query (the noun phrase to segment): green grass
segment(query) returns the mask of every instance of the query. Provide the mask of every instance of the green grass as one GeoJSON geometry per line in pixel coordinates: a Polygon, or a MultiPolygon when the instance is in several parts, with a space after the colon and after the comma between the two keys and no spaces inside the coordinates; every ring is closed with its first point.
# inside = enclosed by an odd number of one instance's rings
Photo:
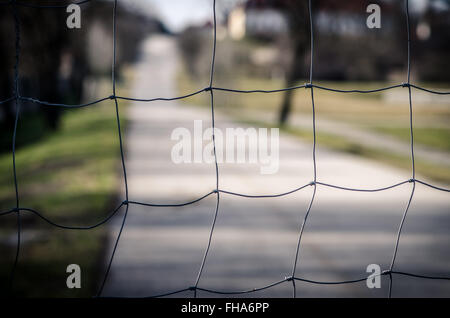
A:
{"type": "MultiPolygon", "coordinates": [[[[314,91],[316,116],[353,125],[358,128],[389,135],[409,143],[409,106],[407,100],[407,91],[398,91],[406,97],[405,102],[399,101],[390,102],[385,100],[381,92],[370,94],[342,94],[316,89],[314,91]]],[[[417,102],[414,104],[414,120],[415,144],[424,145],[436,150],[450,151],[450,111],[449,104],[421,104],[417,102]]],[[[240,94],[216,91],[215,96],[215,108],[224,111],[239,121],[254,125],[261,125],[279,127],[278,123],[255,121],[251,114],[277,113],[283,99],[283,93],[261,94],[240,94]]],[[[342,137],[327,133],[317,132],[317,143],[342,152],[355,154],[367,158],[372,159],[406,170],[411,169],[409,156],[402,156],[342,137]]],[[[237,77],[231,82],[222,81],[219,76],[214,86],[244,89],[274,89],[281,88],[286,85],[283,81],[260,78],[237,77]]],[[[416,159],[416,170],[418,174],[450,185],[450,167],[445,163],[439,165],[416,159]]],[[[293,100],[293,114],[311,116],[311,94],[309,90],[299,89],[294,91],[293,100]]],[[[387,86],[393,83],[371,82],[330,82],[318,81],[318,85],[343,89],[371,89],[387,86]]],[[[185,71],[181,69],[178,76],[178,86],[180,91],[186,92],[194,90],[194,85],[185,71]]],[[[295,127],[286,126],[281,128],[286,132],[309,141],[312,141],[312,132],[295,127]]],[[[204,94],[200,94],[182,101],[186,103],[209,107],[209,97],[204,94]]],[[[440,89],[448,89],[449,84],[439,84],[440,89]]],[[[425,88],[437,86],[424,83],[425,88]]],[[[303,84],[307,80],[297,82],[303,84]]]]}
{"type": "MultiPolygon", "coordinates": [[[[20,206],[36,209],[52,221],[66,225],[86,225],[96,223],[110,213],[116,203],[115,199],[121,184],[119,180],[120,157],[114,103],[109,101],[88,108],[63,110],[61,129],[46,135],[34,144],[27,144],[17,148],[16,161],[20,206]]],[[[21,211],[24,233],[32,233],[23,237],[18,269],[13,292],[20,296],[29,296],[88,297],[95,294],[100,275],[106,242],[106,228],[102,227],[89,231],[67,231],[56,229],[34,216],[21,211]],[[67,289],[66,284],[66,266],[73,263],[80,264],[82,272],[82,289],[67,289]],[[35,234],[36,238],[26,239],[30,234],[35,234]]],[[[0,271],[1,286],[8,286],[8,279],[14,258],[16,222],[15,214],[2,218],[0,253],[2,257],[0,261],[0,271]]],[[[2,153],[0,157],[0,210],[7,210],[15,206],[15,195],[12,170],[12,160],[11,153],[2,153]]],[[[19,120],[18,137],[27,128],[19,120]]]]}
{"type": "MultiPolygon", "coordinates": [[[[424,145],[445,151],[450,151],[450,128],[438,128],[428,127],[424,128],[420,127],[414,127],[414,139],[415,143],[424,145]]],[[[406,128],[398,127],[376,127],[375,129],[380,132],[394,136],[408,143],[410,139],[410,129],[405,127],[406,128]]]]}
{"type": "MultiPolygon", "coordinates": [[[[369,147],[363,144],[355,143],[348,139],[330,134],[322,133],[317,133],[317,144],[322,145],[334,150],[357,155],[400,168],[406,170],[411,170],[411,161],[410,157],[395,154],[385,151],[369,147]]],[[[448,167],[431,164],[425,161],[416,159],[415,164],[416,171],[419,175],[423,175],[434,180],[448,184],[450,180],[450,170],[448,167]]],[[[289,127],[282,130],[284,130],[312,142],[313,139],[312,132],[302,130],[295,128],[289,127]]]]}
{"type": "MultiPolygon", "coordinates": [[[[22,116],[21,121],[21,128],[33,133],[31,133],[18,135],[16,139],[16,147],[20,147],[37,141],[42,138],[47,134],[48,134],[50,129],[46,125],[45,119],[42,113],[33,113],[22,116]]],[[[0,155],[5,152],[10,152],[12,147],[13,127],[13,123],[10,123],[10,125],[3,125],[0,129],[0,155]]]]}

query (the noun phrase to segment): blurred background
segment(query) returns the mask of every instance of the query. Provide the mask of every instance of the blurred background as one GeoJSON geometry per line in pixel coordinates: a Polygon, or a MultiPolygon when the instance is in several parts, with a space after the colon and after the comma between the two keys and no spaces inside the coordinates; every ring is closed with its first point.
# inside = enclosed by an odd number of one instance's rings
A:
{"type": "MultiPolygon", "coordinates": [[[[55,222],[67,225],[90,225],[106,217],[123,199],[123,186],[114,102],[107,100],[93,106],[77,109],[63,109],[22,101],[17,133],[16,154],[20,206],[34,208],[55,222]]],[[[213,39],[212,0],[120,0],[117,13],[117,95],[140,98],[174,97],[200,90],[209,85],[213,39]]],[[[398,88],[370,94],[342,94],[315,89],[318,180],[350,187],[376,188],[411,179],[408,89],[398,88]]],[[[68,29],[66,9],[46,9],[20,6],[17,13],[20,21],[19,94],[52,103],[81,104],[111,95],[113,1],[96,1],[81,4],[81,29],[68,29]]],[[[279,0],[217,0],[217,43],[214,86],[245,90],[282,88],[309,83],[310,59],[310,26],[307,1],[279,0]]],[[[407,82],[407,39],[404,1],[313,0],[314,41],[313,83],[339,89],[372,89],[407,82]],[[381,29],[371,29],[366,26],[368,4],[377,2],[381,9],[381,29]]],[[[376,263],[388,270],[400,219],[410,195],[410,184],[389,191],[372,194],[351,193],[320,188],[305,231],[297,275],[316,280],[341,280],[364,276],[367,264],[376,263]]],[[[281,279],[291,274],[299,226],[312,194],[310,189],[276,199],[253,200],[223,196],[217,227],[200,286],[221,290],[252,289],[281,279]]],[[[1,217],[0,235],[0,293],[27,296],[89,297],[97,293],[123,214],[123,209],[106,225],[90,231],[57,230],[35,216],[23,212],[20,258],[11,292],[10,278],[17,242],[16,214],[1,217]],[[79,264],[82,269],[82,289],[68,289],[65,284],[67,264],[79,264]]],[[[216,200],[213,196],[183,209],[130,207],[129,217],[104,291],[109,296],[146,296],[193,286],[207,240],[216,200]]],[[[193,120],[201,119],[206,127],[211,122],[209,94],[200,94],[179,101],[143,103],[119,100],[130,189],[130,200],[149,202],[185,202],[199,197],[216,187],[213,164],[174,164],[171,160],[171,132],[178,127],[193,128],[193,120]]],[[[243,94],[214,91],[218,127],[277,127],[281,129],[279,173],[268,176],[259,175],[257,164],[220,164],[220,188],[251,194],[282,193],[312,181],[312,119],[310,90],[300,89],[270,94],[243,94]]],[[[422,274],[448,276],[450,266],[449,195],[418,185],[400,244],[398,267],[422,274]]],[[[411,83],[440,91],[450,91],[450,0],[410,0],[411,52],[411,83]]],[[[412,89],[417,178],[447,188],[450,184],[450,101],[447,95],[436,95],[412,89]]],[[[16,206],[11,153],[16,106],[14,102],[0,104],[0,211],[16,206]]],[[[16,33],[12,6],[0,5],[0,101],[13,97],[16,33]]],[[[298,296],[386,297],[387,280],[380,290],[370,290],[363,284],[327,287],[298,284],[298,296]]],[[[445,281],[427,281],[408,278],[395,278],[394,296],[450,296],[450,284],[445,281]]],[[[290,297],[292,285],[286,284],[253,296],[290,297]]],[[[52,5],[71,1],[27,0],[27,4],[52,5]]]]}

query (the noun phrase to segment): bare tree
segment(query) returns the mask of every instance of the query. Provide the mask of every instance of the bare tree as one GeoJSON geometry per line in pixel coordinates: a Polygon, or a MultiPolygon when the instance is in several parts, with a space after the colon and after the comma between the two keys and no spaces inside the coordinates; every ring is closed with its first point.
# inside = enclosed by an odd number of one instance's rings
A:
{"type": "MultiPolygon", "coordinates": [[[[288,0],[284,2],[284,7],[288,20],[289,26],[290,40],[292,48],[292,59],[287,73],[287,77],[286,81],[287,87],[294,86],[296,81],[302,77],[304,77],[306,73],[304,60],[309,48],[309,20],[308,1],[302,1],[288,0]]],[[[292,99],[293,91],[288,89],[285,93],[281,107],[279,119],[280,124],[285,124],[292,108],[292,99]]]]}

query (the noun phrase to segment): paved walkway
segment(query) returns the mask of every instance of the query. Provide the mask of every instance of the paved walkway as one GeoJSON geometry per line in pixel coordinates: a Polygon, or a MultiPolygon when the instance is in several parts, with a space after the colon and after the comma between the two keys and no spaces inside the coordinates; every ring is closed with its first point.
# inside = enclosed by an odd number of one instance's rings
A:
{"type": "MultiPolygon", "coordinates": [[[[368,264],[377,263],[384,269],[388,268],[393,252],[397,228],[411,191],[411,183],[393,189],[376,193],[358,193],[319,187],[304,233],[296,276],[319,280],[343,280],[364,276],[368,264]]],[[[199,286],[219,290],[240,290],[258,287],[277,281],[291,274],[298,234],[298,229],[312,194],[312,187],[287,196],[267,199],[249,199],[222,194],[219,213],[210,251],[199,286]]],[[[216,199],[213,195],[195,204],[179,208],[151,208],[132,205],[105,290],[104,296],[147,296],[184,288],[194,284],[207,241],[216,199]]],[[[193,120],[203,120],[204,126],[210,125],[210,112],[206,109],[173,102],[135,103],[128,108],[130,121],[125,140],[130,199],[156,203],[189,201],[215,189],[215,172],[213,164],[174,164],[171,160],[171,151],[175,141],[169,139],[174,128],[185,127],[193,131],[193,120]]],[[[395,269],[431,275],[449,275],[450,263],[450,195],[417,185],[414,199],[405,224],[395,269]]],[[[252,194],[281,193],[310,182],[312,178],[311,145],[285,135],[280,135],[280,171],[273,175],[261,175],[257,164],[220,164],[220,188],[227,190],[252,194]]],[[[375,188],[393,184],[410,178],[405,172],[354,156],[330,151],[318,145],[317,154],[318,177],[321,181],[351,187],[375,188]]],[[[131,94],[138,97],[176,96],[175,75],[178,59],[173,39],[156,37],[146,42],[131,94]]],[[[330,286],[297,283],[298,297],[323,296],[346,296],[383,297],[387,295],[388,280],[383,276],[381,289],[368,289],[364,282],[350,285],[330,286]]],[[[450,296],[450,282],[422,280],[395,276],[393,296],[450,296]]],[[[292,284],[286,283],[249,296],[291,297],[292,284]]],[[[218,113],[216,119],[217,128],[236,127],[235,123],[218,113]]],[[[118,214],[111,223],[111,241],[116,237],[123,214],[118,214]]],[[[177,295],[183,297],[192,296],[192,291],[177,295]]],[[[215,296],[200,291],[199,296],[215,296]]]]}

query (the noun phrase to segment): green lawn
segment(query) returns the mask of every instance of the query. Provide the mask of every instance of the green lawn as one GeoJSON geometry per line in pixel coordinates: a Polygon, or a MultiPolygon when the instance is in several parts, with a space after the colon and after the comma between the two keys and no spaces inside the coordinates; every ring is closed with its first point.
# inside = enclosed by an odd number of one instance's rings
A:
{"type": "MultiPolygon", "coordinates": [[[[314,89],[316,112],[318,117],[354,125],[355,127],[394,137],[409,143],[409,109],[407,89],[403,91],[399,88],[394,91],[404,99],[391,101],[385,99],[383,93],[359,94],[354,93],[344,94],[314,89]]],[[[422,145],[439,150],[450,151],[450,103],[426,103],[414,102],[416,92],[413,90],[415,145],[422,145]]],[[[242,94],[217,91],[215,95],[215,107],[242,122],[253,125],[263,125],[267,127],[279,127],[278,123],[274,122],[255,120],[252,114],[277,113],[285,93],[277,93],[265,94],[260,93],[250,94],[242,94]]],[[[323,145],[336,150],[359,155],[407,170],[411,169],[409,156],[401,156],[342,137],[318,131],[317,136],[317,142],[323,145]]],[[[263,78],[236,77],[232,82],[221,79],[219,74],[213,86],[241,89],[278,89],[286,85],[283,81],[263,78]]],[[[416,169],[418,174],[450,185],[450,168],[448,163],[437,165],[416,158],[416,169]]],[[[300,114],[311,117],[311,98],[310,91],[306,89],[297,89],[293,95],[293,114],[300,114]]],[[[370,89],[388,86],[393,83],[369,82],[332,82],[316,81],[318,85],[343,89],[370,89]]],[[[178,83],[179,91],[185,93],[199,88],[182,67],[178,76],[178,83]]],[[[312,137],[311,131],[291,126],[284,126],[283,130],[294,135],[311,141],[312,137]]],[[[210,107],[209,95],[200,94],[182,101],[186,103],[210,107]]],[[[449,84],[438,84],[439,89],[449,90],[449,84]]],[[[436,87],[436,84],[430,84],[424,83],[424,87],[436,87]]],[[[304,84],[306,81],[299,81],[298,85],[304,84]]]]}
{"type": "MultiPolygon", "coordinates": [[[[450,151],[450,128],[416,127],[414,129],[414,139],[416,143],[426,145],[433,148],[439,149],[445,151],[450,151]]],[[[410,129],[405,127],[376,127],[377,131],[394,136],[408,143],[410,139],[410,129]]]]}
{"type": "MultiPolygon", "coordinates": [[[[37,142],[17,147],[16,160],[21,207],[29,207],[37,210],[55,222],[67,225],[89,225],[97,222],[109,214],[117,203],[117,193],[122,185],[120,178],[120,158],[114,102],[106,101],[97,105],[81,109],[69,109],[63,111],[61,128],[56,132],[47,134],[37,142]]],[[[60,230],[25,212],[21,212],[24,232],[18,268],[14,288],[14,294],[22,296],[49,296],[68,297],[91,296],[95,294],[99,280],[103,273],[103,262],[107,239],[105,226],[87,231],[60,230]],[[71,289],[66,288],[66,266],[73,263],[80,264],[82,272],[82,289],[71,289]]],[[[0,274],[2,293],[7,292],[8,280],[15,253],[15,234],[16,228],[15,215],[2,216],[0,254],[0,274]]],[[[7,210],[15,206],[15,195],[13,182],[11,153],[2,153],[0,157],[0,210],[7,210]]],[[[19,121],[18,138],[27,127],[19,121]]]]}
{"type": "MultiPolygon", "coordinates": [[[[345,138],[325,133],[318,132],[316,136],[317,138],[317,144],[325,146],[335,150],[362,156],[371,159],[406,170],[411,170],[411,160],[409,156],[403,156],[376,149],[369,146],[353,142],[345,138]]],[[[416,171],[419,175],[423,175],[434,180],[445,183],[450,183],[450,169],[446,166],[441,166],[429,163],[419,159],[415,159],[415,165],[416,171]]],[[[289,127],[284,129],[285,131],[303,138],[307,139],[312,142],[312,132],[308,131],[304,131],[296,128],[289,127]]]]}

